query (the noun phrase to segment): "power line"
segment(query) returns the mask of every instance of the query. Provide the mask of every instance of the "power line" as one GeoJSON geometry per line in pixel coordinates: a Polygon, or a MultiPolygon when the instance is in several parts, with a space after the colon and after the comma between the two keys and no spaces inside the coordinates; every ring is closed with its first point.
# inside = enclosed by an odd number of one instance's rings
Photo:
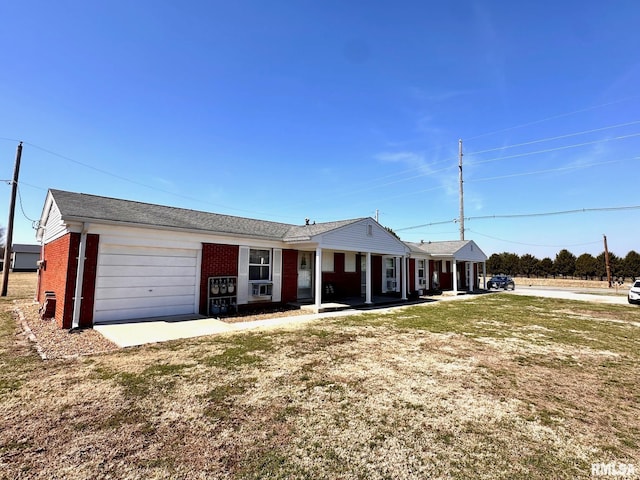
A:
{"type": "Polygon", "coordinates": [[[582,113],[596,109],[601,108],[630,100],[640,98],[637,96],[633,96],[618,100],[584,108],[574,111],[551,116],[541,119],[532,121],[522,124],[504,128],[470,137],[466,137],[464,141],[468,141],[493,135],[504,132],[537,124],[546,122],[547,121],[562,118],[580,113],[582,113]]]}
{"type": "MultiPolygon", "coordinates": [[[[466,217],[464,221],[494,219],[501,219],[506,218],[510,219],[517,218],[525,218],[551,216],[581,213],[587,213],[607,211],[619,211],[640,209],[640,205],[636,205],[634,206],[610,207],[586,208],[560,211],[539,213],[521,214],[490,215],[470,217],[466,217]]],[[[394,229],[396,232],[416,229],[434,225],[439,225],[449,223],[454,223],[458,222],[458,218],[450,220],[419,225],[394,229]]]]}
{"type": "MultiPolygon", "coordinates": [[[[85,163],[74,159],[70,157],[53,151],[32,143],[24,141],[24,144],[49,154],[93,170],[97,172],[129,183],[147,188],[157,192],[163,193],[188,200],[214,206],[228,210],[259,215],[265,215],[268,213],[248,210],[238,208],[206,201],[199,198],[184,195],[143,183],[85,163]]],[[[22,184],[31,186],[37,188],[42,188],[31,185],[21,182],[22,184]]],[[[0,139],[10,140],[4,137],[0,137],[0,139]]],[[[267,214],[271,215],[272,211],[267,214]]]]}
{"type": "Polygon", "coordinates": [[[17,189],[18,195],[21,211],[24,217],[28,220],[32,222],[32,224],[34,224],[38,222],[38,220],[31,219],[25,212],[23,205],[20,189],[18,184],[17,189]]]}
{"type": "Polygon", "coordinates": [[[612,207],[586,208],[542,213],[520,214],[492,215],[472,217],[469,217],[469,220],[498,219],[499,218],[525,218],[538,217],[562,215],[568,214],[585,213],[608,211],[622,211],[627,210],[640,209],[640,205],[634,206],[612,207]]]}
{"type": "Polygon", "coordinates": [[[640,120],[609,126],[567,134],[524,142],[522,143],[509,145],[478,151],[468,153],[465,155],[477,155],[497,151],[540,143],[556,140],[582,135],[593,133],[616,128],[633,125],[640,123],[640,120]]]}
{"type": "MultiPolygon", "coordinates": [[[[442,160],[437,162],[427,165],[404,170],[398,173],[394,173],[377,179],[382,180],[421,169],[429,169],[427,172],[409,176],[359,189],[351,189],[336,197],[343,197],[369,191],[396,184],[434,175],[448,170],[452,170],[457,166],[452,162],[449,166],[438,169],[431,169],[434,166],[450,160],[442,160]]],[[[469,163],[473,166],[504,160],[569,149],[640,136],[640,132],[632,134],[597,140],[570,145],[561,146],[547,149],[505,156],[484,160],[475,161],[471,160],[469,163]]],[[[640,120],[632,122],[566,135],[530,141],[525,143],[496,148],[467,154],[468,155],[484,153],[530,144],[540,143],[545,141],[567,137],[629,125],[640,123],[640,120]]],[[[523,176],[527,175],[580,168],[618,162],[616,161],[609,161],[580,166],[560,167],[557,169],[539,172],[527,172],[520,174],[515,174],[511,176],[523,176]]],[[[393,197],[384,197],[387,198],[395,198],[432,190],[432,189],[422,190],[412,193],[407,193],[393,197]]],[[[498,179],[503,177],[494,177],[490,179],[498,179]]],[[[471,182],[480,180],[470,180],[471,182]]],[[[640,157],[633,157],[636,159],[640,157]]]]}
{"type": "Polygon", "coordinates": [[[478,235],[488,238],[506,243],[515,244],[524,246],[537,247],[543,247],[562,248],[584,246],[596,244],[600,244],[600,240],[592,242],[589,242],[574,244],[551,245],[547,244],[536,244],[520,242],[505,239],[481,233],[475,230],[467,229],[467,231],[471,232],[478,235]]]}
{"type": "Polygon", "coordinates": [[[500,157],[479,161],[472,161],[473,166],[489,163],[496,161],[522,157],[526,156],[563,150],[602,143],[617,140],[625,139],[640,136],[640,132],[631,134],[593,141],[570,145],[561,146],[547,149],[500,157]]]}
{"type": "MultiPolygon", "coordinates": [[[[498,176],[473,179],[466,181],[466,183],[472,183],[476,182],[487,181],[510,178],[548,173],[573,170],[582,168],[586,168],[621,162],[626,160],[609,160],[611,161],[598,162],[587,164],[582,164],[543,170],[509,174],[498,176]]],[[[640,159],[640,157],[634,157],[630,160],[640,159]]]]}

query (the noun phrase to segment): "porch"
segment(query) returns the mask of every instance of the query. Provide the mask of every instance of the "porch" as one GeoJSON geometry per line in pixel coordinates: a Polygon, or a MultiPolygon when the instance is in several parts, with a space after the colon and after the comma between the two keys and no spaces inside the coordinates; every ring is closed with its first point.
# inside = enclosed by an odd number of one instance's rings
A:
{"type": "Polygon", "coordinates": [[[374,295],[370,303],[366,302],[364,297],[353,297],[337,298],[329,300],[323,300],[319,307],[314,301],[302,302],[293,302],[289,304],[291,306],[310,313],[318,313],[347,310],[372,310],[378,308],[405,305],[409,305],[434,301],[434,299],[430,299],[428,295],[420,296],[403,300],[399,295],[374,295]]]}

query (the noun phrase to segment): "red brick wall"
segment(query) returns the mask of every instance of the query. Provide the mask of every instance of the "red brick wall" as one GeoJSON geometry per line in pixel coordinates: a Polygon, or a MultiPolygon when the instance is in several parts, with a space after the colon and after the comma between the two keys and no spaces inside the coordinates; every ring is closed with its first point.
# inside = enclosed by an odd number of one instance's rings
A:
{"type": "MultiPolygon", "coordinates": [[[[99,242],[99,235],[93,234],[88,234],[85,254],[85,258],[82,293],[82,300],[79,323],[79,327],[89,327],[93,325],[93,313],[95,294],[95,289],[97,269],[98,248],[99,242]]],[[[73,288],[75,289],[75,283],[73,288]]]]}
{"type": "MultiPolygon", "coordinates": [[[[79,249],[80,233],[70,233],[45,245],[43,249],[43,258],[46,263],[45,269],[40,270],[40,280],[37,300],[41,304],[45,301],[45,291],[53,291],[56,298],[56,306],[55,319],[58,327],[67,329],[72,327],[73,303],[77,271],[77,260],[79,249]]],[[[93,312],[99,236],[90,233],[87,237],[87,244],[83,286],[82,292],[83,297],[79,325],[83,327],[91,326],[93,322],[93,312]]]]}
{"type": "Polygon", "coordinates": [[[204,243],[202,249],[201,272],[200,299],[200,314],[207,315],[207,302],[208,294],[207,289],[208,278],[214,276],[238,276],[238,270],[239,247],[234,245],[214,244],[210,244],[204,243]]]}
{"type": "Polygon", "coordinates": [[[282,250],[282,295],[281,300],[283,304],[297,301],[297,288],[298,274],[297,270],[298,254],[297,250],[287,250],[282,250]]]}
{"type": "Polygon", "coordinates": [[[409,258],[409,276],[407,280],[407,295],[417,290],[416,283],[416,259],[409,258]]]}
{"type": "Polygon", "coordinates": [[[372,295],[380,295],[382,292],[382,256],[372,255],[371,261],[372,267],[371,277],[372,287],[372,295]]]}
{"type": "Polygon", "coordinates": [[[45,245],[43,249],[43,259],[46,263],[44,268],[40,272],[40,285],[38,295],[38,301],[41,305],[45,299],[45,292],[51,291],[55,294],[56,300],[56,305],[55,318],[57,325],[61,328],[71,328],[70,317],[65,321],[66,306],[72,302],[71,297],[67,295],[68,291],[67,286],[68,272],[71,267],[69,264],[70,254],[73,238],[71,233],[64,236],[45,245]]]}
{"type": "Polygon", "coordinates": [[[346,297],[360,296],[360,279],[359,266],[356,267],[356,272],[345,272],[345,254],[341,252],[334,252],[334,272],[322,272],[322,278],[323,284],[330,283],[334,284],[336,291],[336,295],[346,297]]]}

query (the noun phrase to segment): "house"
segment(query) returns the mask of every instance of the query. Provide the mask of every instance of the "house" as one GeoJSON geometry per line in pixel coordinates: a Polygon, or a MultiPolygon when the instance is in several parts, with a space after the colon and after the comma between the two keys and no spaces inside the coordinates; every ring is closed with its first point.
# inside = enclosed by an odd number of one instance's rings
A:
{"type": "Polygon", "coordinates": [[[37,299],[42,304],[53,299],[54,316],[60,328],[88,327],[96,324],[167,315],[196,314],[215,316],[266,306],[307,303],[317,312],[324,310],[327,301],[337,298],[358,297],[365,304],[374,304],[374,296],[391,296],[401,300],[433,287],[430,272],[438,272],[442,281],[450,270],[454,273],[458,265],[468,265],[486,258],[473,242],[466,242],[453,252],[433,252],[417,244],[406,244],[370,217],[323,223],[286,224],[58,190],[48,190],[37,233],[42,250],[38,278],[37,299]]]}
{"type": "Polygon", "coordinates": [[[294,225],[251,219],[50,189],[46,198],[37,235],[42,247],[37,296],[41,304],[48,298],[55,298],[55,317],[59,327],[68,328],[136,318],[195,313],[210,315],[267,304],[275,305],[307,301],[321,312],[323,299],[337,294],[345,297],[363,295],[365,303],[372,303],[374,295],[388,294],[407,299],[406,282],[400,282],[402,272],[407,270],[409,247],[369,217],[325,223],[294,225]],[[394,265],[383,277],[382,270],[387,263],[394,265]]]}
{"type": "Polygon", "coordinates": [[[34,244],[13,244],[11,255],[11,270],[14,272],[36,272],[38,267],[37,263],[40,258],[40,245],[34,244]]]}
{"type": "Polygon", "coordinates": [[[405,242],[411,252],[410,279],[414,279],[414,286],[415,290],[424,289],[432,291],[450,290],[457,294],[461,291],[473,291],[480,288],[479,281],[480,275],[484,279],[486,275],[486,263],[487,257],[473,240],[460,240],[458,241],[423,242],[416,243],[412,242],[405,242]]]}

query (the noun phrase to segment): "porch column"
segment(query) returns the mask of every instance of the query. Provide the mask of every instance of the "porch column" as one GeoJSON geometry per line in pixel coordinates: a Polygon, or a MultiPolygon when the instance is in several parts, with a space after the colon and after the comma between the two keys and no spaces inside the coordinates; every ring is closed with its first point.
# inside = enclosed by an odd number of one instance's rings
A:
{"type": "Polygon", "coordinates": [[[483,289],[487,290],[486,289],[486,261],[483,261],[482,267],[483,283],[483,289]]]}
{"type": "Polygon", "coordinates": [[[452,265],[453,287],[453,292],[454,294],[458,294],[458,290],[457,269],[457,262],[455,259],[452,261],[452,265]]]}
{"type": "Polygon", "coordinates": [[[427,294],[425,293],[430,290],[431,290],[431,278],[430,265],[430,261],[429,259],[425,259],[425,290],[423,293],[427,294]]]}
{"type": "Polygon", "coordinates": [[[366,257],[366,274],[365,281],[366,285],[365,290],[365,304],[372,304],[372,284],[371,280],[372,276],[371,269],[371,252],[367,252],[366,257]]]}
{"type": "Polygon", "coordinates": [[[321,247],[317,247],[315,254],[315,309],[317,314],[320,311],[322,302],[322,251],[321,247]]]}
{"type": "Polygon", "coordinates": [[[408,258],[409,257],[405,256],[401,258],[403,258],[402,264],[403,276],[402,274],[401,298],[403,300],[407,300],[407,295],[408,271],[408,258]]]}
{"type": "Polygon", "coordinates": [[[467,288],[468,292],[473,292],[475,284],[475,280],[473,280],[474,274],[473,276],[474,268],[474,262],[466,262],[466,270],[467,288]]]}

